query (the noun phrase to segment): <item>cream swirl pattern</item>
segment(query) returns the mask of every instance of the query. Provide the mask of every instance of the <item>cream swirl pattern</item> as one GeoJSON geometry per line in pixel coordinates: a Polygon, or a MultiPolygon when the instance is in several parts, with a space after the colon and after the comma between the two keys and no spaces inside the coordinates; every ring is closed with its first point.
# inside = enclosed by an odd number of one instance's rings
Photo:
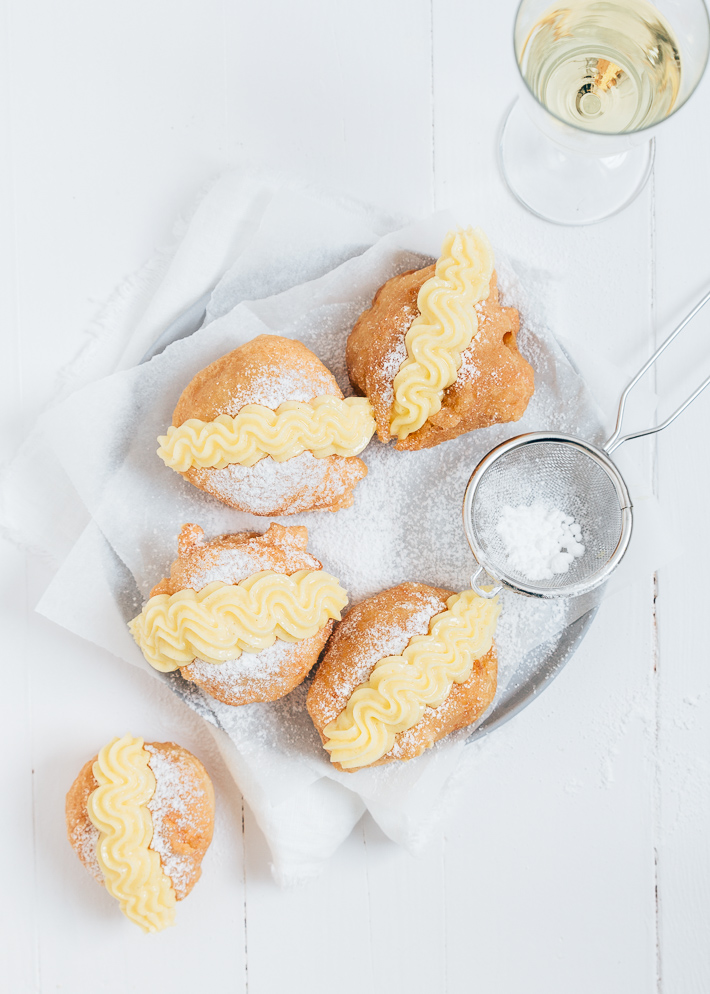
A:
{"type": "Polygon", "coordinates": [[[377,662],[367,681],[355,689],[342,712],[323,730],[327,740],[323,746],[330,754],[332,762],[339,762],[343,769],[354,769],[372,764],[387,754],[394,744],[396,734],[411,728],[420,720],[426,707],[437,707],[446,699],[454,683],[464,683],[471,675],[474,661],[490,651],[500,609],[497,599],[487,600],[469,590],[448,598],[447,610],[432,618],[428,635],[412,636],[401,655],[385,657],[377,662]]]}
{"type": "Polygon", "coordinates": [[[155,777],[149,766],[150,755],[143,747],[143,739],[127,736],[116,738],[102,749],[93,767],[94,776],[99,785],[88,797],[87,808],[90,820],[99,831],[97,858],[108,891],[117,899],[124,914],[147,932],[160,931],[174,922],[176,896],[170,879],[163,871],[158,853],[150,848],[153,834],[152,817],[146,805],[156,791],[155,777]]]}
{"type": "Polygon", "coordinates": [[[232,463],[250,467],[268,455],[279,463],[309,450],[317,459],[332,455],[355,456],[365,448],[375,430],[375,423],[370,402],[365,398],[342,399],[332,396],[321,396],[308,403],[288,401],[281,404],[275,411],[257,404],[246,405],[233,417],[224,413],[210,423],[191,418],[178,427],[168,427],[166,435],[157,438],[160,445],[157,453],[167,466],[181,473],[193,467],[223,469],[232,463]]]}
{"type": "Polygon", "coordinates": [[[481,228],[451,231],[446,236],[434,275],[421,286],[417,300],[420,313],[413,321],[405,337],[407,356],[395,376],[393,384],[394,402],[390,433],[401,440],[419,429],[429,417],[439,411],[444,390],[455,382],[463,351],[467,349],[479,331],[475,304],[488,297],[493,269],[493,251],[481,228]]]}
{"type": "Polygon", "coordinates": [[[159,594],[150,598],[139,615],[129,623],[130,630],[148,662],[161,672],[170,672],[197,659],[217,664],[239,657],[242,651],[257,652],[272,645],[278,638],[289,642],[310,638],[331,619],[340,620],[341,611],[349,598],[335,578],[323,570],[301,570],[290,576],[269,571],[256,573],[235,585],[214,581],[198,591],[183,589],[171,595],[159,594]]]}

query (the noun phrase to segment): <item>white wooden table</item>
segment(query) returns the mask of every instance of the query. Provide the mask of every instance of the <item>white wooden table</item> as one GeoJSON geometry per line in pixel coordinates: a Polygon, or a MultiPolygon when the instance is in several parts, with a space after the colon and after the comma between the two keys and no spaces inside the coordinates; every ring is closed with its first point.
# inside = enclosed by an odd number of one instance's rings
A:
{"type": "MultiPolygon", "coordinates": [[[[444,836],[418,861],[395,849],[366,818],[313,885],[284,893],[270,880],[266,846],[198,719],[147,676],[67,634],[32,613],[51,571],[5,541],[2,554],[4,796],[2,990],[22,992],[230,991],[238,994],[387,991],[417,994],[706,994],[710,990],[709,809],[708,524],[708,396],[648,451],[648,469],[686,547],[681,559],[606,603],[577,656],[543,698],[484,743],[444,836]],[[178,927],[149,938],[130,925],[79,865],[65,840],[63,796],[81,764],[112,736],[130,730],[149,739],[174,738],[204,758],[219,795],[217,829],[202,881],[180,910],[178,927]]],[[[118,6],[79,0],[4,0],[0,81],[2,307],[2,456],[8,458],[114,287],[171,238],[171,226],[205,181],[244,157],[291,170],[388,209],[419,215],[444,206],[484,226],[494,241],[557,278],[551,308],[555,330],[632,369],[676,315],[710,284],[710,79],[706,78],[690,104],[661,130],[652,180],[636,202],[618,217],[588,229],[560,229],[528,215],[505,190],[496,167],[497,132],[516,85],[510,38],[515,0],[277,0],[125,1],[118,6]]],[[[686,350],[677,348],[658,376],[659,389],[681,389],[683,368],[699,376],[710,320],[706,317],[686,350]]]]}

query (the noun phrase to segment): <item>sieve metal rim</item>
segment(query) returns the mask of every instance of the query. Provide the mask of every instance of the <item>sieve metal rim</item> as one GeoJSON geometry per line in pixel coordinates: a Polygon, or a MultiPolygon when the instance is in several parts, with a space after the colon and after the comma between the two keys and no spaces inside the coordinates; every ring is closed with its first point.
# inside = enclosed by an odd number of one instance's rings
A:
{"type": "Polygon", "coordinates": [[[511,438],[492,449],[479,463],[470,477],[465,491],[462,510],[464,529],[468,543],[476,561],[494,581],[518,593],[543,599],[552,599],[577,596],[590,591],[601,585],[619,564],[627,550],[631,536],[633,524],[633,506],[627,486],[620,472],[605,450],[580,438],[566,434],[550,432],[530,432],[511,438]],[[472,509],[476,491],[486,471],[499,459],[510,451],[543,441],[560,443],[582,451],[606,471],[613,484],[619,499],[621,514],[621,532],[618,544],[606,563],[586,580],[559,589],[542,587],[503,576],[494,567],[477,541],[473,525],[472,509]]]}

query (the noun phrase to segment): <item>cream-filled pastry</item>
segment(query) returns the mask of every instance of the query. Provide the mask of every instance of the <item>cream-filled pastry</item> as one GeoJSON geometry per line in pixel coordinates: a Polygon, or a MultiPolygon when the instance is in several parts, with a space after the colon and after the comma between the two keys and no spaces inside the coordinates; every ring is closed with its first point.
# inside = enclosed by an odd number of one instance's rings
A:
{"type": "Polygon", "coordinates": [[[206,541],[199,525],[184,525],[178,541],[178,555],[168,576],[155,586],[141,613],[128,625],[147,662],[164,673],[176,670],[220,701],[233,705],[274,700],[288,693],[303,680],[317,660],[348,597],[336,579],[323,569],[321,563],[306,551],[308,533],[304,527],[272,524],[265,534],[239,533],[206,541]]]}
{"type": "Polygon", "coordinates": [[[495,696],[497,664],[493,638],[500,609],[496,599],[486,600],[469,590],[459,594],[421,584],[406,583],[384,591],[353,607],[336,629],[308,693],[307,708],[335,767],[348,771],[417,756],[447,734],[475,722],[489,706],[495,696]]]}
{"type": "Polygon", "coordinates": [[[520,420],[534,389],[534,371],[517,349],[518,311],[500,306],[492,249],[481,229],[455,229],[447,235],[437,264],[391,278],[378,290],[371,306],[360,316],[347,341],[347,365],[352,384],[372,402],[379,438],[384,442],[396,437],[396,448],[410,450],[430,447],[469,431],[497,423],[520,420]]]}
{"type": "Polygon", "coordinates": [[[66,796],[66,817],[69,842],[86,868],[117,900],[123,913],[147,932],[159,931],[174,923],[176,903],[188,895],[201,875],[201,863],[212,838],[214,818],[214,793],[208,773],[194,755],[173,743],[144,743],[143,739],[128,735],[112,740],[91,760],[84,765],[66,796]]]}
{"type": "Polygon", "coordinates": [[[366,466],[357,456],[366,447],[375,429],[372,407],[365,398],[344,398],[333,376],[313,353],[299,342],[273,335],[262,335],[227,354],[198,373],[184,390],[173,413],[173,423],[159,439],[158,455],[168,467],[182,474],[191,483],[235,508],[259,515],[288,514],[317,509],[336,510],[351,505],[354,485],[367,474],[366,466]]]}

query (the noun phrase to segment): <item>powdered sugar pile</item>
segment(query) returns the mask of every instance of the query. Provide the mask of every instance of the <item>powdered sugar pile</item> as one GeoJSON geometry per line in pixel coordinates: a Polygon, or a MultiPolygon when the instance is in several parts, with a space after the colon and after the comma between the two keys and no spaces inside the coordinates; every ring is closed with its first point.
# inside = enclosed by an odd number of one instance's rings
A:
{"type": "Polygon", "coordinates": [[[532,505],[504,506],[495,529],[503,541],[510,568],[532,581],[552,579],[554,575],[566,573],[574,560],[584,554],[581,526],[570,516],[537,500],[532,505]]]}

